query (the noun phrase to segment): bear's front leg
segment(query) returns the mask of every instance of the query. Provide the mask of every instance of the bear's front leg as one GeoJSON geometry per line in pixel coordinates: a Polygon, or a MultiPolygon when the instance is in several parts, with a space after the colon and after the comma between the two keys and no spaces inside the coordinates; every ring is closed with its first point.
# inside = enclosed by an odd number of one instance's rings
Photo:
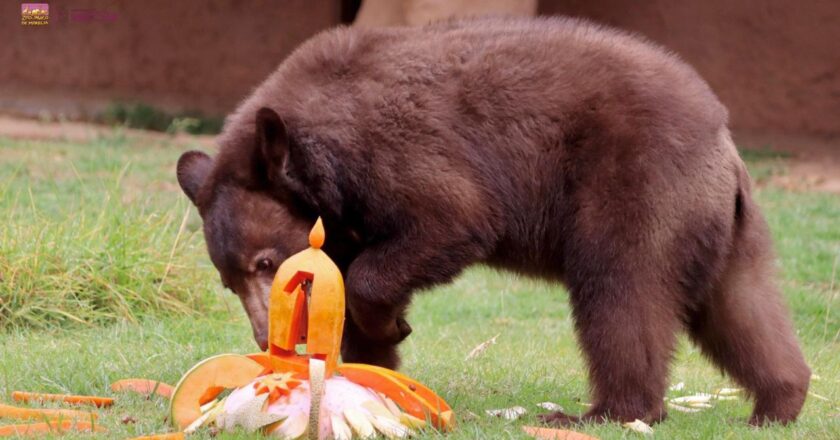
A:
{"type": "MultiPolygon", "coordinates": [[[[341,350],[341,354],[343,362],[354,363],[361,363],[375,365],[395,370],[399,367],[400,358],[397,349],[398,343],[393,344],[386,342],[373,340],[360,330],[351,317],[345,320],[345,325],[341,350]]],[[[411,331],[411,329],[403,318],[398,318],[404,324],[406,337],[411,331]]]]}
{"type": "Polygon", "coordinates": [[[399,361],[395,347],[411,333],[411,328],[404,318],[413,291],[449,281],[470,264],[482,258],[483,254],[482,245],[468,234],[458,234],[449,229],[428,227],[413,229],[417,231],[423,231],[422,235],[405,235],[381,242],[364,250],[350,265],[345,285],[347,305],[349,313],[348,321],[352,320],[352,325],[348,325],[344,335],[348,338],[342,349],[343,356],[352,358],[355,362],[371,363],[394,369],[399,361]],[[445,230],[449,233],[434,233],[445,230]]]}
{"type": "Polygon", "coordinates": [[[650,423],[661,421],[666,417],[663,399],[667,385],[668,364],[672,356],[677,332],[680,326],[678,311],[680,307],[671,287],[663,284],[659,278],[649,275],[654,271],[642,263],[621,266],[606,258],[600,258],[601,265],[584,266],[574,263],[568,284],[577,333],[588,364],[592,383],[593,401],[590,410],[580,418],[559,412],[543,415],[540,419],[549,424],[563,426],[579,422],[599,423],[608,421],[631,422],[637,419],[650,423]]]}

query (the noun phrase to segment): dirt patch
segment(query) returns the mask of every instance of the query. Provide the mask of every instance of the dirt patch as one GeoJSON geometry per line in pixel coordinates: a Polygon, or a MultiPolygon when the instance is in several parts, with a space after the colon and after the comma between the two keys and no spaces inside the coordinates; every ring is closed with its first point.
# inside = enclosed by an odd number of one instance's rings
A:
{"type": "MultiPolygon", "coordinates": [[[[88,142],[105,137],[115,137],[115,129],[111,127],[89,123],[65,121],[55,122],[43,121],[0,115],[0,136],[16,139],[80,142],[88,142]]],[[[214,145],[214,136],[204,135],[170,134],[126,128],[120,128],[118,132],[132,140],[141,141],[152,141],[156,143],[168,143],[179,146],[192,147],[198,146],[211,149],[214,145]]]]}
{"type": "Polygon", "coordinates": [[[734,138],[737,145],[741,148],[749,150],[779,152],[784,154],[785,172],[772,176],[771,183],[778,185],[787,189],[796,191],[811,190],[840,194],[840,138],[834,138],[814,136],[787,135],[750,132],[736,132],[734,138]]]}

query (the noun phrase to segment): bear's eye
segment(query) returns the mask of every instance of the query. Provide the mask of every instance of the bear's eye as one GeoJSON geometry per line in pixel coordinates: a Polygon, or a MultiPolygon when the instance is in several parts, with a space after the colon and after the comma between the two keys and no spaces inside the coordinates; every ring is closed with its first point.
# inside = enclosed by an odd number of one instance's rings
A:
{"type": "Polygon", "coordinates": [[[273,264],[271,260],[267,258],[262,258],[264,259],[261,259],[257,262],[256,267],[257,271],[266,271],[272,268],[273,264]]]}

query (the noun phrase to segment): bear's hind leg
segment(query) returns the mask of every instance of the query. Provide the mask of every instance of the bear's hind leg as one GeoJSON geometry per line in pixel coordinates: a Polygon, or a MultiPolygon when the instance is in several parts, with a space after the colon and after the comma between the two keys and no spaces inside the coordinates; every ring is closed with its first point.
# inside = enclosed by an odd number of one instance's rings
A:
{"type": "Polygon", "coordinates": [[[689,334],[709,358],[746,389],[756,402],[749,424],[761,425],[767,422],[789,423],[795,420],[804,403],[810,379],[810,371],[805,362],[780,294],[774,283],[773,257],[766,225],[748,198],[744,218],[739,219],[740,224],[719,288],[712,292],[710,298],[689,320],[689,334]]]}

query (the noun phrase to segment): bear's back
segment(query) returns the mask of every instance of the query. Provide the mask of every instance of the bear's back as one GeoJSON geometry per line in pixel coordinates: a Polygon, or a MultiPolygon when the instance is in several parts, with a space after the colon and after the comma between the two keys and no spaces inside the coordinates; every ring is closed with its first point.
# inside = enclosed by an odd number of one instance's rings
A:
{"type": "MultiPolygon", "coordinates": [[[[631,155],[690,162],[715,153],[699,147],[717,148],[718,133],[726,126],[727,113],[710,89],[692,68],[661,48],[631,34],[568,18],[513,19],[494,18],[436,23],[424,27],[371,29],[341,28],[325,31],[301,45],[229,118],[219,140],[223,155],[253,146],[254,115],[260,107],[271,107],[283,118],[295,139],[319,143],[334,149],[348,168],[361,175],[398,166],[403,179],[427,169],[451,169],[459,176],[492,176],[477,185],[502,192],[528,184],[522,179],[506,177],[533,173],[534,165],[557,163],[549,156],[593,132],[617,139],[618,148],[592,141],[585,154],[605,156],[631,155]],[[646,148],[638,139],[656,139],[655,145],[646,148]],[[626,151],[637,146],[648,151],[626,151]]],[[[556,166],[543,166],[538,181],[557,174],[556,166]]]]}
{"type": "MultiPolygon", "coordinates": [[[[341,27],[320,33],[295,50],[237,111],[249,119],[261,105],[276,108],[287,121],[304,129],[349,132],[362,119],[372,120],[397,113],[408,112],[421,120],[424,113],[439,119],[459,119],[465,116],[488,120],[520,119],[537,113],[558,120],[576,111],[580,104],[611,97],[625,100],[625,109],[664,115],[685,115],[671,119],[680,124],[692,120],[712,126],[725,126],[727,113],[708,86],[691,67],[660,47],[628,33],[569,18],[512,19],[506,17],[441,22],[418,28],[392,28],[370,29],[341,27]]],[[[685,128],[663,125],[660,130],[685,128]]]]}

